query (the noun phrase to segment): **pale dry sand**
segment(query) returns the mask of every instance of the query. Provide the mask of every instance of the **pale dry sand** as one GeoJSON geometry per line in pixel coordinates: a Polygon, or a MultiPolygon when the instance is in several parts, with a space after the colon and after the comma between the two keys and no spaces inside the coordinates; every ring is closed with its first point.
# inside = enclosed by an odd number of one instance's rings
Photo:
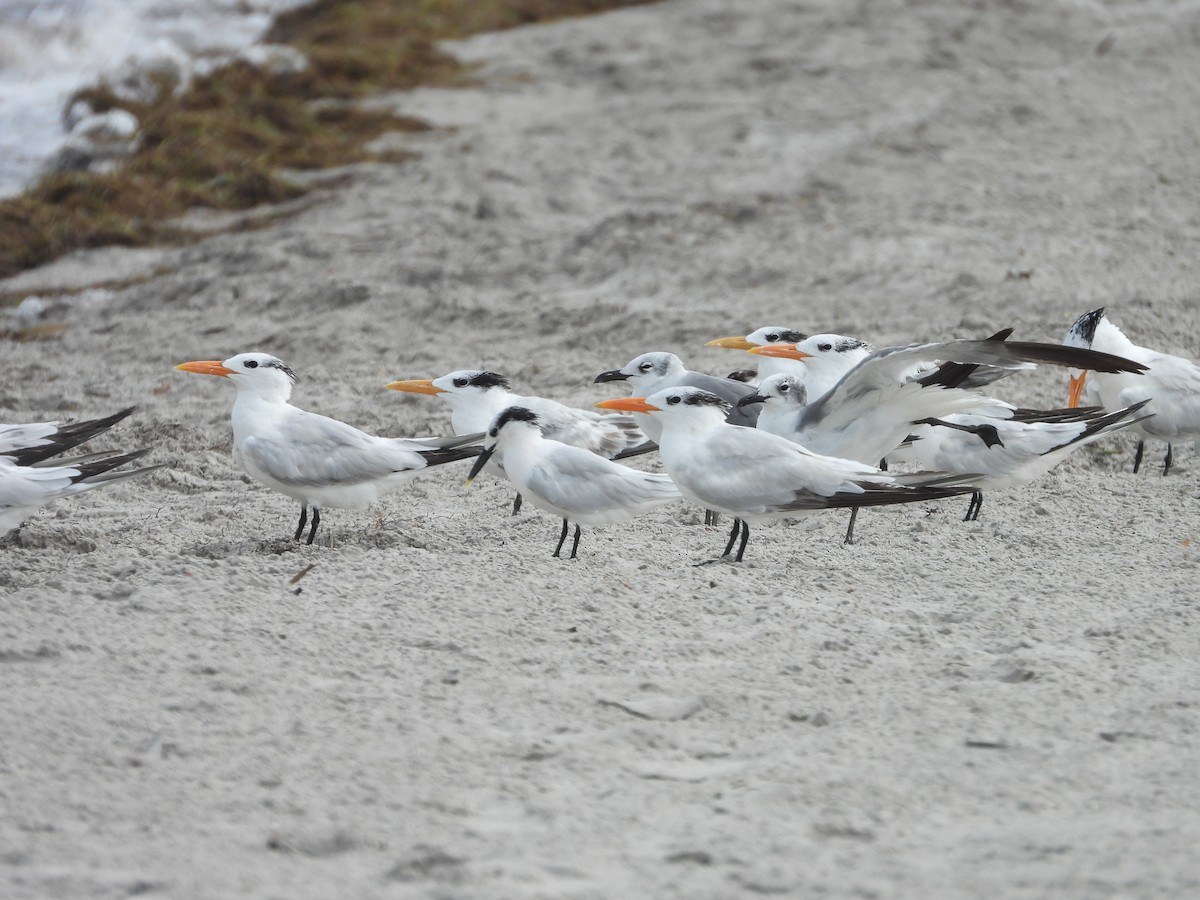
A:
{"type": "MultiPolygon", "coordinates": [[[[697,368],[729,372],[749,359],[702,344],[765,323],[848,332],[882,343],[1016,328],[1019,338],[1058,340],[1078,313],[1102,303],[1139,342],[1199,357],[1200,9],[1195,3],[870,3],[695,0],[479,38],[455,49],[483,64],[484,88],[389,99],[448,128],[396,141],[424,154],[408,166],[363,166],[301,214],[264,230],[214,237],[179,250],[85,253],[2,286],[46,288],[148,275],[107,302],[49,313],[69,326],[60,342],[4,345],[0,421],[93,416],[140,404],[112,440],[149,445],[170,470],[57,505],[0,548],[0,895],[7,897],[736,897],[1190,897],[1200,891],[1198,461],[1186,446],[1171,477],[1129,473],[1131,439],[1091,447],[1033,486],[989,497],[979,523],[961,524],[963,503],[868,513],[856,547],[841,547],[842,514],[755,530],[745,564],[695,567],[725,540],[688,506],[586,533],[576,562],[549,558],[559,523],[535,510],[507,519],[508,487],[488,478],[465,490],[465,466],[431,475],[369,513],[330,510],[321,547],[292,545],[293,502],[248,483],[229,460],[229,384],[171,371],[178,361],[269,349],[302,373],[296,403],[390,435],[447,430],[443,404],[381,390],[385,381],[483,365],[509,374],[520,388],[585,405],[614,394],[591,378],[648,349],[672,349],[697,368]],[[297,597],[288,579],[313,563],[297,597]]],[[[1066,374],[1041,371],[1002,383],[1004,397],[1030,405],[1062,405],[1066,374]]]]}

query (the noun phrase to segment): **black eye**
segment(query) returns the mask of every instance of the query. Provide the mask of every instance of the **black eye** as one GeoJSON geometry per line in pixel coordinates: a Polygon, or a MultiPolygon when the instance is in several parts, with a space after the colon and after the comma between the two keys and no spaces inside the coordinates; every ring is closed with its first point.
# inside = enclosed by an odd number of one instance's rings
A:
{"type": "Polygon", "coordinates": [[[767,341],[770,343],[775,343],[780,341],[780,335],[776,333],[771,333],[766,336],[767,341]]]}
{"type": "Polygon", "coordinates": [[[674,395],[667,398],[667,403],[672,406],[681,402],[681,397],[674,395]]]}
{"type": "Polygon", "coordinates": [[[468,383],[468,379],[464,377],[456,378],[453,382],[454,386],[459,387],[465,387],[468,383]]]}
{"type": "Polygon", "coordinates": [[[823,343],[818,346],[818,350],[824,351],[828,351],[832,350],[832,343],[823,343]]]}
{"type": "Polygon", "coordinates": [[[494,438],[498,436],[498,428],[492,428],[489,432],[489,436],[494,438]]]}
{"type": "Polygon", "coordinates": [[[787,383],[779,384],[779,393],[785,393],[789,391],[791,387],[787,383]]]}
{"type": "Polygon", "coordinates": [[[248,369],[253,369],[258,367],[258,362],[254,360],[249,360],[244,362],[244,367],[248,369]]]}
{"type": "Polygon", "coordinates": [[[639,366],[639,368],[642,372],[649,371],[652,367],[652,363],[646,362],[639,366]]]}

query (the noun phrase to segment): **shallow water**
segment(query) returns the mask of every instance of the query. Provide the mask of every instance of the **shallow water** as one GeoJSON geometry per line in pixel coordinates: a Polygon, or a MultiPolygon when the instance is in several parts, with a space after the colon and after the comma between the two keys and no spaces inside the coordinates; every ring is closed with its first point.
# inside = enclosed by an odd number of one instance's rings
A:
{"type": "Polygon", "coordinates": [[[65,102],[73,92],[122,66],[128,60],[144,60],[165,52],[182,52],[195,60],[243,48],[259,39],[276,13],[302,4],[302,0],[0,0],[0,197],[18,193],[37,176],[67,136],[63,120],[65,102]]]}

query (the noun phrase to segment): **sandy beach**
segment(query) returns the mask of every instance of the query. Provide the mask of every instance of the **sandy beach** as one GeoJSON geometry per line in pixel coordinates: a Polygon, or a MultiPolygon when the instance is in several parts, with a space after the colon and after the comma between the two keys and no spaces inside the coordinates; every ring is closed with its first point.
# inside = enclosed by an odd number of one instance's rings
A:
{"type": "MultiPolygon", "coordinates": [[[[452,464],[394,493],[372,511],[328,510],[316,546],[293,544],[297,504],[252,482],[231,461],[230,384],[173,370],[177,363],[263,349],[299,372],[293,403],[384,435],[449,433],[446,404],[382,389],[386,382],[476,367],[508,374],[516,389],[586,406],[626,391],[592,378],[648,350],[672,350],[694,368],[724,374],[753,360],[704,342],[769,324],[855,335],[881,346],[925,338],[980,337],[1010,325],[1019,339],[1059,342],[1077,315],[1101,304],[1136,343],[1200,358],[1200,179],[1200,7],[1191,2],[671,2],[472,39],[450,49],[479,66],[479,88],[392,95],[371,101],[429,119],[437,130],[385,139],[415,161],[353,166],[268,227],[201,237],[186,247],[82,252],[0,284],[47,298],[41,323],[66,326],[57,340],[1,344],[0,422],[87,418],[139,406],[95,448],[147,446],[166,470],[55,504],[0,545],[0,896],[15,898],[127,897],[256,898],[1192,897],[1200,893],[1200,518],[1200,461],[1187,444],[1164,479],[1158,442],[1134,476],[1131,436],[1090,445],[1034,485],[988,495],[979,522],[961,522],[967,501],[867,511],[847,548],[841,512],[755,528],[744,564],[693,565],[720,552],[727,532],[682,503],[621,526],[585,529],[578,560],[551,559],[560,521],[531,507],[510,518],[511,487],[452,464]],[[68,291],[122,281],[82,303],[68,291]]],[[[1065,406],[1067,372],[1042,367],[999,382],[996,394],[1023,406],[1065,406]]]]}

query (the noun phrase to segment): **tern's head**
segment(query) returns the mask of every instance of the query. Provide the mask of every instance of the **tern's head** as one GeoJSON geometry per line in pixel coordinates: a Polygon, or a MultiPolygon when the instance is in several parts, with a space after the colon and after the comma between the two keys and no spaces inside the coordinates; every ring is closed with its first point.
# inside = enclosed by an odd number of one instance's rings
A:
{"type": "Polygon", "coordinates": [[[842,372],[849,371],[873,352],[873,348],[869,343],[855,338],[834,334],[811,335],[797,344],[797,349],[809,354],[808,366],[814,369],[835,368],[842,372]]]}
{"type": "Polygon", "coordinates": [[[541,433],[541,423],[537,415],[527,408],[518,406],[510,406],[501,411],[493,421],[487,432],[488,437],[494,440],[498,439],[504,434],[524,433],[536,431],[541,433]]]}
{"type": "Polygon", "coordinates": [[[737,405],[742,407],[757,403],[765,403],[772,406],[801,408],[807,404],[807,390],[805,384],[798,378],[790,374],[780,373],[764,379],[759,385],[756,392],[741,399],[737,405]]]}
{"type": "Polygon", "coordinates": [[[387,384],[386,388],[403,392],[441,395],[452,402],[457,398],[467,398],[481,396],[489,392],[508,393],[509,381],[503,376],[493,372],[477,370],[458,370],[433,380],[415,380],[397,381],[387,384]]]}
{"type": "Polygon", "coordinates": [[[1069,329],[1063,341],[1064,346],[1091,349],[1100,323],[1106,320],[1104,306],[1085,313],[1078,317],[1069,329]]]}
{"type": "Polygon", "coordinates": [[[729,349],[750,350],[755,347],[770,344],[794,344],[804,339],[807,335],[799,331],[781,326],[763,326],[743,337],[729,337],[710,341],[705,345],[729,349]]]}
{"type": "Polygon", "coordinates": [[[485,448],[476,460],[468,476],[468,485],[474,479],[496,452],[504,446],[541,436],[541,424],[536,414],[527,408],[516,406],[510,406],[501,411],[495,418],[487,430],[485,448]]]}
{"type": "Polygon", "coordinates": [[[247,392],[270,398],[288,399],[297,380],[295,372],[278,358],[262,352],[249,352],[236,355],[223,361],[196,361],[180,364],[176,368],[185,371],[228,378],[240,392],[247,392]]]}
{"type": "MultiPolygon", "coordinates": [[[[1110,353],[1136,360],[1140,357],[1138,349],[1116,325],[1107,319],[1104,306],[1083,314],[1073,323],[1063,341],[1063,345],[1110,353]]],[[[1069,407],[1074,408],[1079,404],[1087,378],[1087,370],[1081,371],[1071,368],[1069,372],[1069,407]]]]}
{"type": "Polygon", "coordinates": [[[730,403],[713,393],[694,387],[680,386],[663,389],[647,397],[633,397],[607,400],[597,404],[600,408],[653,414],[665,423],[673,423],[678,427],[710,427],[724,422],[732,408],[730,403]]]}
{"type": "Polygon", "coordinates": [[[621,380],[627,380],[635,391],[641,390],[662,380],[681,376],[687,371],[681,359],[673,353],[658,351],[643,354],[635,358],[620,369],[602,373],[595,378],[596,383],[621,380]]]}
{"type": "Polygon", "coordinates": [[[820,373],[826,377],[839,377],[854,367],[873,352],[872,346],[864,341],[836,334],[820,334],[809,336],[793,345],[767,345],[753,349],[751,353],[763,356],[802,360],[811,371],[820,373]]]}

